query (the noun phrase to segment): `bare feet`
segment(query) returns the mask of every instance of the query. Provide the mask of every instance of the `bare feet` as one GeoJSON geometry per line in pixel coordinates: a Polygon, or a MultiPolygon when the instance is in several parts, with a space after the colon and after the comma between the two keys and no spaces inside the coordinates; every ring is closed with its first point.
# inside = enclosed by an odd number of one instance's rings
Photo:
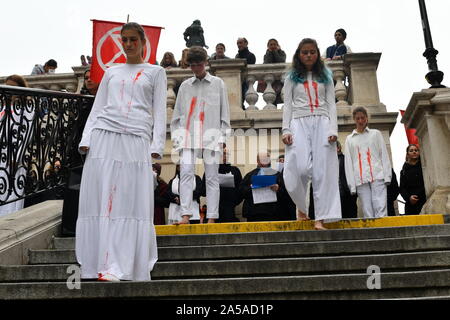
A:
{"type": "Polygon", "coordinates": [[[186,224],[190,224],[189,220],[190,218],[190,216],[188,215],[183,215],[182,218],[182,220],[181,220],[176,223],[173,224],[175,225],[186,224]]]}
{"type": "Polygon", "coordinates": [[[215,223],[215,219],[208,219],[208,223],[215,223]]]}
{"type": "Polygon", "coordinates": [[[305,213],[298,209],[297,210],[297,220],[300,221],[307,221],[311,219],[305,214],[305,213]]]}
{"type": "Polygon", "coordinates": [[[324,227],[322,220],[317,220],[319,221],[315,221],[314,226],[315,230],[328,230],[328,229],[324,227]]]}

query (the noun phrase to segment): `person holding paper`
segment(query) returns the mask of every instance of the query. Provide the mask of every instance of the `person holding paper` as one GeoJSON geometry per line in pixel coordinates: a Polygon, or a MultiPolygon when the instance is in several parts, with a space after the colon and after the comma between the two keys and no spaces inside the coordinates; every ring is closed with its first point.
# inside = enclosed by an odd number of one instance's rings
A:
{"type": "Polygon", "coordinates": [[[243,215],[249,222],[260,221],[275,221],[280,220],[279,215],[279,207],[278,198],[280,173],[270,167],[270,153],[266,151],[264,152],[259,152],[257,156],[257,168],[248,173],[244,178],[239,187],[239,191],[244,199],[243,210],[243,215]]]}
{"type": "Polygon", "coordinates": [[[299,211],[299,220],[307,220],[306,209],[306,190],[308,182],[311,178],[314,192],[313,196],[315,208],[315,229],[321,230],[326,229],[323,224],[324,219],[341,219],[341,210],[338,181],[339,165],[336,150],[337,133],[338,129],[335,99],[335,92],[332,73],[324,64],[320,57],[319,49],[316,40],[306,38],[301,41],[294,55],[291,69],[286,76],[285,85],[285,104],[283,109],[282,140],[286,144],[285,162],[283,175],[286,188],[299,211]]]}

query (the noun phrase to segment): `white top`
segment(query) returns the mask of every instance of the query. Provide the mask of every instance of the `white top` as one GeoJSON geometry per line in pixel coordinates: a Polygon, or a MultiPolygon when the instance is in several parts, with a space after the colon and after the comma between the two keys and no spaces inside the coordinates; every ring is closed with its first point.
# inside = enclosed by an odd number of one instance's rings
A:
{"type": "Polygon", "coordinates": [[[292,134],[290,127],[290,123],[293,118],[297,118],[311,116],[320,115],[328,117],[330,120],[330,131],[327,136],[337,136],[338,131],[337,120],[337,114],[335,100],[335,90],[333,82],[325,83],[318,82],[313,79],[312,72],[308,72],[307,79],[304,83],[297,83],[291,80],[289,76],[286,77],[284,86],[285,94],[284,98],[285,102],[283,109],[283,113],[282,134],[292,134]]]}
{"type": "Polygon", "coordinates": [[[189,78],[182,83],[179,89],[173,114],[171,124],[171,137],[174,149],[178,151],[184,148],[191,149],[206,149],[219,151],[219,143],[225,143],[230,130],[230,115],[227,91],[223,80],[208,73],[202,80],[195,77],[189,78]]]}
{"type": "Polygon", "coordinates": [[[366,127],[363,133],[359,133],[355,130],[346,138],[345,147],[345,172],[348,185],[352,194],[356,193],[356,187],[366,183],[372,182],[376,180],[383,180],[388,184],[391,182],[392,170],[386,146],[384,140],[380,131],[375,129],[370,129],[366,127]]]}
{"type": "Polygon", "coordinates": [[[165,70],[161,67],[145,63],[141,64],[125,64],[109,68],[105,73],[101,82],[91,111],[86,124],[80,145],[89,147],[92,129],[100,129],[125,134],[131,134],[143,137],[151,142],[151,152],[162,156],[166,137],[166,114],[167,80],[165,70]]]}

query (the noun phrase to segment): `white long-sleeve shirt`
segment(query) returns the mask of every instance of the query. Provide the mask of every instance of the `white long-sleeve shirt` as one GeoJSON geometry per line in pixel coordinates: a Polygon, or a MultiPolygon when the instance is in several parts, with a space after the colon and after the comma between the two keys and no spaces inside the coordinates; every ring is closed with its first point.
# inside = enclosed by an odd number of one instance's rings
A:
{"type": "Polygon", "coordinates": [[[105,73],[101,82],[91,111],[84,129],[82,139],[79,146],[90,146],[90,138],[93,129],[100,129],[125,134],[132,134],[143,137],[151,142],[151,152],[162,156],[166,138],[166,120],[167,80],[165,70],[161,67],[145,63],[141,64],[125,64],[109,68],[105,73]]]}
{"type": "Polygon", "coordinates": [[[230,115],[227,91],[223,80],[208,73],[202,80],[195,77],[189,78],[182,83],[179,89],[173,114],[171,124],[171,137],[174,149],[178,151],[184,148],[191,149],[205,149],[219,151],[219,143],[225,143],[230,129],[230,115]]]}
{"type": "Polygon", "coordinates": [[[337,120],[337,114],[335,100],[335,91],[333,82],[329,80],[329,83],[322,83],[313,79],[312,72],[308,72],[306,81],[303,83],[296,83],[288,76],[286,77],[284,85],[285,94],[284,97],[285,103],[283,109],[282,134],[292,134],[290,127],[290,123],[292,119],[297,118],[318,115],[322,115],[328,117],[330,121],[330,131],[327,136],[337,136],[338,131],[337,120]]]}
{"type": "Polygon", "coordinates": [[[359,133],[355,130],[346,138],[345,147],[345,172],[348,185],[352,194],[356,193],[356,187],[366,183],[370,183],[376,180],[382,180],[386,183],[390,183],[392,175],[391,165],[384,140],[380,131],[375,129],[370,129],[366,127],[363,133],[359,133]]]}

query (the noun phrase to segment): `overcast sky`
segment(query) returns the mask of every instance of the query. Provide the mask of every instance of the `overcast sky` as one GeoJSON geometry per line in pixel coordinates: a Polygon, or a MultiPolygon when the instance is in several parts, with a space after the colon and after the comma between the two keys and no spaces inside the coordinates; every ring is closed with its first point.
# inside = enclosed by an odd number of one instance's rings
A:
{"type": "MultiPolygon", "coordinates": [[[[165,50],[173,52],[178,61],[185,44],[182,33],[196,19],[201,20],[210,55],[219,41],[226,45],[226,54],[233,58],[237,51],[236,42],[237,37],[245,36],[249,42],[249,49],[257,56],[257,63],[262,63],[268,38],[276,38],[287,55],[289,63],[300,40],[306,37],[316,38],[322,51],[334,43],[334,30],[344,28],[347,32],[347,43],[354,52],[382,52],[378,72],[378,79],[381,102],[387,106],[388,111],[396,111],[407,106],[413,92],[429,87],[424,78],[427,71],[426,59],[422,55],[425,49],[418,0],[379,0],[375,1],[351,0],[332,1],[318,0],[313,1],[271,0],[248,1],[236,0],[221,1],[203,0],[198,1],[178,0],[160,1],[126,0],[81,0],[71,1],[49,0],[31,1],[15,0],[1,2],[0,19],[2,45],[0,52],[0,75],[19,74],[30,74],[34,64],[42,64],[50,58],[57,60],[59,66],[57,72],[72,72],[71,66],[80,65],[80,54],[92,55],[92,19],[126,22],[126,16],[130,14],[130,20],[143,24],[165,27],[161,34],[157,58],[159,62],[165,50]]],[[[445,73],[444,84],[450,85],[450,43],[449,39],[450,23],[450,0],[427,0],[426,4],[435,48],[439,50],[438,61],[439,69],[445,73]]],[[[406,137],[402,125],[398,124],[391,138],[393,146],[394,168],[398,176],[404,160],[406,144],[406,137]]]]}

